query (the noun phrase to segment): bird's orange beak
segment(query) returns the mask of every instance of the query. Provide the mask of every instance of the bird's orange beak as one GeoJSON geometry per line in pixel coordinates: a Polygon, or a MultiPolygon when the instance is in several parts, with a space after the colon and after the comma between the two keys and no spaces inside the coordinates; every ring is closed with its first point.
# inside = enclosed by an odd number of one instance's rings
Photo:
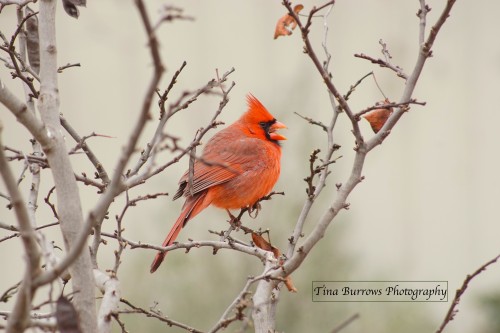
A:
{"type": "Polygon", "coordinates": [[[285,129],[288,127],[282,123],[278,121],[277,121],[269,127],[269,136],[271,139],[272,140],[286,140],[288,139],[284,136],[275,132],[280,129],[285,129]]]}

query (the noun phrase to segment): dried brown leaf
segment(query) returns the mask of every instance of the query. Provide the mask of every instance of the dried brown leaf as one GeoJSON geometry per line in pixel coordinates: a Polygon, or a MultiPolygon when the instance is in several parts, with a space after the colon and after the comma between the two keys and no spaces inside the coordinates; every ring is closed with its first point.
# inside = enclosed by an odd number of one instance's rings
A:
{"type": "MultiPolygon", "coordinates": [[[[297,23],[293,17],[288,13],[287,13],[278,20],[275,31],[274,38],[275,39],[279,37],[280,36],[287,36],[292,34],[292,30],[297,26],[297,23]]],[[[300,4],[299,4],[294,7],[294,11],[297,15],[304,7],[304,6],[300,4]]]]}
{"type": "Polygon", "coordinates": [[[252,232],[252,239],[256,246],[266,251],[268,251],[272,252],[274,256],[278,259],[281,255],[281,252],[262,237],[262,236],[252,232]]]}
{"type": "Polygon", "coordinates": [[[81,330],[79,326],[79,320],[78,315],[74,306],[66,297],[62,296],[57,300],[56,307],[56,317],[58,330],[62,333],[81,333],[81,330]]]}
{"type": "MultiPolygon", "coordinates": [[[[376,133],[381,129],[393,111],[393,108],[379,108],[381,109],[376,109],[366,113],[363,116],[370,124],[373,131],[376,133]]],[[[391,102],[387,99],[382,102],[382,104],[387,104],[391,102]]]]}
{"type": "MultiPolygon", "coordinates": [[[[282,265],[283,263],[283,259],[281,258],[281,254],[280,250],[267,241],[260,235],[253,232],[252,233],[252,239],[255,245],[263,250],[272,252],[275,258],[279,260],[279,264],[282,265]]],[[[290,276],[286,276],[285,279],[285,284],[287,288],[290,292],[297,292],[297,290],[294,286],[290,276]]]]}
{"type": "Polygon", "coordinates": [[[62,0],[63,6],[67,14],[74,18],[78,19],[79,15],[79,9],[76,7],[79,6],[86,7],[86,0],[62,0]]]}
{"type": "Polygon", "coordinates": [[[285,279],[285,284],[289,292],[297,293],[296,292],[298,291],[296,287],[294,286],[290,276],[286,276],[285,279]]]}
{"type": "Polygon", "coordinates": [[[35,73],[39,73],[40,61],[39,39],[38,28],[38,19],[36,15],[34,15],[34,11],[26,5],[25,14],[28,15],[33,15],[27,19],[26,24],[26,33],[27,51],[29,63],[35,73]]]}

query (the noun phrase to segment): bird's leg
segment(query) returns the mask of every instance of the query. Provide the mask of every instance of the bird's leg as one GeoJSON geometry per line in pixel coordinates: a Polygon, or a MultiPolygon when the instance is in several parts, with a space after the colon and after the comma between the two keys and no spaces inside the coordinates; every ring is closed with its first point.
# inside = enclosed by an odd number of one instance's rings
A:
{"type": "Polygon", "coordinates": [[[224,232],[221,236],[221,241],[225,241],[233,230],[237,230],[239,229],[241,225],[240,218],[239,216],[237,217],[231,214],[231,213],[227,208],[226,210],[229,216],[229,221],[230,225],[229,229],[224,232]]]}
{"type": "Polygon", "coordinates": [[[261,209],[260,201],[258,201],[252,205],[248,207],[248,212],[249,216],[253,219],[257,218],[258,214],[261,209]]]}
{"type": "Polygon", "coordinates": [[[241,220],[240,222],[241,216],[242,214],[237,215],[239,216],[234,216],[227,208],[226,210],[228,214],[230,220],[228,221],[230,224],[234,229],[238,229],[241,225],[241,220]]]}

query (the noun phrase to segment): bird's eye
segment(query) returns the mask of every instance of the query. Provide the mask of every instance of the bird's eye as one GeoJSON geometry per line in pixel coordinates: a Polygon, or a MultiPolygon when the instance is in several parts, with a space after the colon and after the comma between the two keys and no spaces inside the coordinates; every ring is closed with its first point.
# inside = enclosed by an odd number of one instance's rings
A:
{"type": "Polygon", "coordinates": [[[265,127],[267,125],[266,122],[261,122],[258,124],[262,127],[265,127]]]}

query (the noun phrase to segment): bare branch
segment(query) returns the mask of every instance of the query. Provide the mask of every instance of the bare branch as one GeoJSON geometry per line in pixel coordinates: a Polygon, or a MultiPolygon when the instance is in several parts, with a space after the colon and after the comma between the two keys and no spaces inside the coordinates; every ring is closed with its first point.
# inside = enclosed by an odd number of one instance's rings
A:
{"type": "Polygon", "coordinates": [[[290,1],[284,0],[283,3],[288,10],[290,15],[294,18],[301,31],[304,44],[304,51],[311,59],[317,70],[320,74],[329,91],[335,98],[338,102],[343,110],[351,121],[353,128],[353,133],[356,139],[357,146],[363,144],[364,140],[361,134],[358,123],[355,119],[352,111],[347,102],[334,85],[328,72],[324,69],[313,48],[309,36],[309,29],[311,25],[314,14],[330,5],[334,4],[335,1],[331,1],[317,8],[313,8],[310,12],[308,18],[307,23],[304,25],[297,14],[293,10],[290,1]]]}
{"type": "Polygon", "coordinates": [[[111,322],[112,316],[118,312],[121,295],[120,284],[115,275],[109,276],[94,268],[94,278],[98,287],[104,295],[99,308],[98,319],[98,333],[107,333],[111,332],[111,322]]]}
{"type": "Polygon", "coordinates": [[[0,297],[0,302],[2,302],[7,303],[8,301],[13,295],[17,293],[18,289],[21,284],[21,282],[19,282],[14,285],[8,288],[0,297]]]}
{"type": "Polygon", "coordinates": [[[45,125],[37,118],[32,113],[28,112],[28,108],[26,104],[22,102],[5,86],[0,79],[0,101],[8,110],[12,112],[19,122],[25,126],[35,138],[39,142],[43,145],[50,145],[50,140],[45,130],[45,125]]]}
{"type": "MultiPolygon", "coordinates": [[[[216,120],[227,104],[229,100],[228,96],[235,84],[233,81],[231,85],[223,95],[218,107],[208,125],[197,133],[190,145],[184,149],[180,149],[174,141],[175,145],[174,150],[180,150],[179,154],[175,156],[172,160],[153,170],[146,170],[140,174],[136,174],[133,178],[129,176],[127,183],[127,187],[130,188],[134,187],[155,175],[161,172],[173,164],[177,163],[180,159],[186,155],[189,155],[190,151],[201,143],[201,139],[212,129],[216,128],[221,123],[216,120]]],[[[207,85],[197,91],[193,97],[183,104],[172,109],[165,115],[168,117],[182,109],[186,108],[200,95],[208,89],[209,85],[213,85],[214,80],[211,80],[207,85]]],[[[221,80],[225,80],[230,73],[234,72],[234,68],[224,74],[221,80]]],[[[133,174],[137,168],[130,172],[133,174]]],[[[140,167],[139,162],[138,166],[140,167]]]]}
{"type": "Polygon", "coordinates": [[[344,96],[345,100],[347,101],[352,93],[354,92],[357,87],[361,84],[363,80],[369,76],[373,76],[374,75],[373,71],[368,73],[362,77],[353,85],[351,85],[349,90],[344,96]]]}
{"type": "Polygon", "coordinates": [[[332,330],[331,333],[338,333],[340,332],[349,325],[360,317],[361,316],[357,313],[348,318],[332,330]]]}
{"type": "Polygon", "coordinates": [[[196,329],[179,322],[172,320],[161,313],[162,312],[153,308],[149,310],[144,309],[136,306],[127,300],[121,297],[120,302],[125,304],[130,307],[134,311],[123,311],[123,310],[118,313],[123,314],[132,314],[136,313],[146,315],[146,317],[150,317],[155,318],[165,323],[169,326],[173,326],[181,328],[191,333],[204,333],[201,331],[196,329]]]}
{"type": "Polygon", "coordinates": [[[40,142],[49,162],[56,190],[61,230],[64,237],[67,254],[55,268],[42,274],[33,281],[33,286],[38,287],[44,284],[49,283],[59,276],[68,268],[72,277],[71,282],[74,290],[80,291],[74,296],[74,304],[79,313],[83,333],[96,332],[96,321],[94,289],[91,260],[88,251],[83,251],[90,230],[88,224],[84,225],[79,191],[62,133],[63,132],[59,117],[59,91],[57,75],[57,49],[55,21],[56,1],[40,1],[39,8],[40,64],[40,97],[38,101],[38,107],[42,120],[45,125],[44,132],[48,139],[43,141],[34,136],[40,142]]]}
{"type": "Polygon", "coordinates": [[[17,297],[12,314],[9,318],[8,327],[8,332],[22,332],[27,324],[30,304],[33,296],[31,281],[40,274],[40,262],[41,258],[39,249],[37,244],[35,231],[31,224],[28,212],[27,207],[20,193],[13,175],[8,165],[4,152],[2,138],[3,125],[0,122],[0,174],[7,188],[10,197],[10,201],[16,215],[27,261],[26,266],[26,272],[17,297]]]}
{"type": "Polygon", "coordinates": [[[275,332],[275,313],[279,298],[279,290],[274,288],[279,284],[276,280],[270,280],[271,275],[267,274],[277,266],[277,260],[271,252],[267,252],[265,263],[264,274],[261,275],[266,278],[260,279],[255,292],[252,298],[253,302],[252,316],[254,323],[256,332],[275,332]]]}
{"type": "MultiPolygon", "coordinates": [[[[289,239],[290,243],[286,258],[288,258],[281,269],[276,269],[270,274],[273,276],[289,276],[294,270],[298,268],[309,252],[314,246],[324,235],[328,226],[331,222],[342,209],[347,209],[349,205],[346,200],[351,192],[363,179],[362,173],[365,158],[368,152],[375,146],[381,143],[385,137],[389,134],[389,131],[382,132],[393,127],[403,112],[405,106],[400,106],[396,112],[391,116],[384,126],[381,132],[376,135],[367,144],[361,140],[357,140],[356,152],[351,173],[346,183],[337,185],[338,190],[337,195],[328,209],[320,219],[312,231],[297,251],[294,251],[297,240],[301,234],[302,226],[312,204],[312,199],[307,200],[299,217],[293,236],[289,239]]],[[[308,35],[312,14],[309,15],[308,24],[304,27],[299,20],[298,16],[294,14],[288,1],[284,1],[285,6],[301,28],[306,51],[320,73],[326,85],[344,110],[345,99],[338,98],[338,93],[334,88],[327,73],[319,65],[317,58],[311,50],[312,48],[308,39],[308,35]]],[[[428,55],[422,47],[420,54],[412,74],[408,79],[407,84],[400,103],[409,101],[416,84],[419,75],[423,67],[425,60],[428,55]]],[[[360,130],[354,126],[356,119],[355,115],[351,112],[346,112],[353,125],[353,131],[357,139],[362,133],[355,134],[360,130]]],[[[448,15],[454,1],[449,1],[441,17],[448,15]]],[[[323,179],[320,177],[319,185],[324,186],[323,179]]],[[[444,21],[440,19],[441,24],[436,26],[440,27],[444,21]]],[[[330,136],[332,132],[327,132],[330,136]]],[[[335,121],[335,112],[333,121],[335,121]]],[[[268,297],[270,294],[268,289],[268,297]]]]}
{"type": "MultiPolygon", "coordinates": [[[[135,2],[139,12],[149,40],[148,41],[151,56],[154,66],[153,74],[144,98],[139,118],[134,128],[131,133],[128,144],[124,149],[115,168],[115,173],[108,191],[112,192],[116,194],[121,192],[124,188],[122,182],[123,172],[129,160],[133,153],[147,121],[151,119],[150,109],[154,95],[155,96],[157,87],[164,72],[165,68],[162,63],[159,51],[159,44],[152,28],[148,13],[142,0],[136,0],[135,2]]],[[[105,212],[100,212],[100,216],[105,212]]]]}
{"type": "Polygon", "coordinates": [[[457,290],[454,298],[443,321],[438,329],[435,333],[441,333],[448,324],[448,323],[454,319],[454,317],[458,311],[456,308],[459,304],[461,297],[467,289],[470,282],[476,277],[484,271],[491,265],[495,263],[500,259],[500,254],[495,257],[481,266],[474,272],[466,277],[461,287],[457,290]]]}
{"type": "MultiPolygon", "coordinates": [[[[68,252],[66,256],[52,269],[39,275],[36,279],[33,280],[33,286],[36,288],[50,283],[59,277],[72,265],[74,266],[76,260],[78,260],[82,253],[82,251],[86,245],[88,236],[90,233],[94,224],[92,219],[87,219],[86,223],[84,224],[79,233],[73,242],[71,247],[68,252]]],[[[72,274],[73,277],[75,274],[72,274]]]]}
{"type": "MultiPolygon", "coordinates": [[[[165,69],[162,63],[159,51],[159,44],[151,24],[148,13],[142,0],[136,0],[135,3],[145,29],[151,56],[154,66],[152,76],[146,93],[143,99],[143,103],[137,120],[135,126],[130,134],[127,144],[123,149],[121,154],[114,169],[114,174],[100,199],[94,208],[88,215],[85,224],[90,229],[95,226],[98,226],[104,218],[106,213],[114,198],[127,189],[124,180],[123,174],[127,164],[135,150],[139,138],[143,131],[147,121],[151,119],[150,109],[160,81],[165,69]]],[[[94,243],[94,252],[99,247],[94,243]]],[[[91,254],[96,257],[96,251],[91,254]]]]}
{"type": "Polygon", "coordinates": [[[37,1],[38,0],[0,0],[0,13],[5,6],[12,5],[16,5],[20,7],[23,7],[30,3],[33,3],[37,1]]]}
{"type": "MultiPolygon", "coordinates": [[[[18,228],[14,226],[11,226],[3,224],[1,226],[0,224],[0,228],[12,231],[16,231],[16,232],[8,236],[6,236],[0,239],[0,243],[9,239],[16,238],[14,237],[19,237],[21,234],[18,228]]],[[[52,222],[54,223],[49,223],[35,228],[33,229],[37,231],[46,228],[54,226],[59,225],[59,222],[52,222]]]]}
{"type": "MultiPolygon", "coordinates": [[[[23,69],[27,67],[24,60],[16,53],[15,48],[15,41],[19,34],[25,35],[23,28],[26,21],[30,18],[38,14],[37,12],[35,13],[31,13],[22,18],[21,19],[16,30],[11,38],[10,42],[8,43],[7,47],[1,46],[0,45],[0,49],[8,53],[11,59],[11,62],[16,72],[14,76],[19,78],[28,86],[32,93],[33,97],[37,98],[39,94],[33,84],[33,79],[26,77],[23,73],[23,69]],[[22,63],[23,68],[20,68],[18,62],[22,63]]],[[[17,13],[22,13],[20,8],[17,13]]],[[[25,43],[22,43],[24,48],[25,43]]]]}
{"type": "Polygon", "coordinates": [[[420,102],[415,99],[411,99],[411,100],[405,102],[397,103],[383,103],[377,104],[373,106],[368,107],[355,114],[355,116],[358,120],[362,117],[361,116],[373,110],[380,109],[389,109],[397,107],[404,109],[407,111],[409,110],[409,106],[410,104],[414,104],[424,106],[426,105],[426,102],[420,102]]]}
{"type": "MultiPolygon", "coordinates": [[[[118,243],[118,248],[115,252],[115,263],[112,271],[114,275],[117,275],[119,267],[121,263],[121,256],[124,250],[128,244],[122,237],[122,232],[125,230],[122,227],[123,220],[129,208],[136,206],[139,202],[148,200],[155,199],[162,196],[168,196],[168,193],[163,193],[149,194],[144,196],[140,196],[134,199],[129,199],[128,192],[126,194],[126,203],[120,214],[115,217],[117,223],[117,227],[115,231],[116,239],[118,243]]],[[[100,243],[100,237],[100,233],[96,233],[95,238],[96,236],[97,241],[95,241],[92,252],[97,254],[97,248],[100,243]],[[98,235],[99,239],[97,239],[98,235]]]]}
{"type": "Polygon", "coordinates": [[[419,0],[420,6],[420,8],[417,13],[417,17],[420,19],[419,32],[419,45],[423,44],[425,40],[425,31],[427,22],[426,21],[427,15],[429,11],[430,13],[430,8],[425,2],[425,0],[419,0]]]}
{"type": "Polygon", "coordinates": [[[328,127],[321,122],[319,121],[317,121],[309,117],[304,116],[296,112],[294,112],[295,114],[305,120],[310,124],[318,126],[324,131],[326,132],[328,131],[328,127]]]}
{"type": "Polygon", "coordinates": [[[62,73],[65,69],[73,67],[81,67],[81,64],[80,63],[76,63],[72,64],[69,63],[63,66],[60,66],[57,71],[58,73],[62,73]]]}
{"type": "Polygon", "coordinates": [[[233,301],[226,309],[219,320],[214,326],[208,333],[214,333],[220,330],[227,328],[230,323],[234,321],[243,319],[242,312],[246,305],[246,299],[251,293],[250,288],[257,280],[251,277],[246,280],[247,281],[245,285],[237,296],[233,301]],[[230,313],[236,308],[238,313],[231,318],[229,318],[230,313]]]}
{"type": "Polygon", "coordinates": [[[159,28],[163,23],[167,22],[171,22],[175,20],[179,20],[194,21],[194,17],[187,15],[183,14],[184,10],[181,8],[170,5],[164,5],[161,13],[160,18],[156,24],[154,26],[153,30],[155,30],[159,28]]]}
{"type": "Polygon", "coordinates": [[[15,154],[7,156],[6,157],[8,161],[20,160],[24,160],[27,161],[30,165],[31,166],[34,164],[40,165],[38,166],[42,168],[47,168],[48,166],[48,162],[46,158],[42,157],[41,158],[41,153],[36,151],[31,154],[25,154],[25,153],[10,147],[5,146],[4,149],[13,153],[15,154]]]}
{"type": "Polygon", "coordinates": [[[406,80],[408,79],[408,76],[404,73],[402,68],[398,66],[392,64],[379,58],[377,59],[374,58],[363,53],[355,54],[354,53],[354,57],[355,57],[367,60],[374,64],[378,64],[381,67],[389,68],[390,69],[396,73],[398,77],[400,77],[406,80]]]}
{"type": "MultiPolygon", "coordinates": [[[[447,3],[435,25],[432,27],[425,43],[420,43],[420,48],[418,57],[413,70],[406,83],[405,88],[400,99],[400,103],[410,100],[426,61],[431,55],[431,49],[438,33],[448,17],[456,0],[447,0],[447,3]]],[[[398,107],[392,114],[381,129],[367,144],[368,151],[372,149],[377,145],[381,144],[401,117],[405,111],[404,109],[398,107]]],[[[425,1],[421,0],[420,21],[420,40],[423,40],[422,35],[425,34],[425,20],[429,8],[426,9],[425,1]]]]}
{"type": "MultiPolygon", "coordinates": [[[[185,243],[176,242],[170,246],[164,247],[149,244],[141,242],[137,242],[121,237],[122,241],[132,249],[136,249],[140,248],[145,249],[149,249],[157,251],[170,251],[178,249],[185,249],[187,253],[193,248],[198,248],[207,247],[212,248],[215,253],[222,249],[229,249],[248,254],[258,257],[260,259],[264,258],[266,252],[256,247],[251,246],[240,241],[235,241],[229,238],[224,241],[198,241],[192,240],[185,243]]],[[[104,232],[102,232],[102,236],[117,239],[117,235],[104,232]]]]}
{"type": "Polygon", "coordinates": [[[107,172],[102,164],[93,152],[88,146],[85,141],[85,139],[80,137],[79,135],[63,116],[61,113],[60,118],[61,124],[65,129],[77,143],[80,148],[84,151],[90,161],[95,167],[99,177],[102,181],[105,186],[110,183],[110,179],[107,172]]]}
{"type": "Polygon", "coordinates": [[[172,114],[171,113],[167,114],[165,112],[165,104],[168,98],[168,95],[173,87],[177,81],[178,77],[186,65],[186,62],[184,61],[180,68],[176,71],[171,80],[167,88],[162,95],[159,95],[160,99],[158,103],[160,108],[160,120],[155,132],[152,138],[149,142],[146,147],[141,153],[141,155],[134,168],[128,172],[128,177],[136,175],[144,164],[145,164],[150,157],[155,147],[158,143],[160,141],[163,129],[166,123],[170,118],[172,114]]]}

